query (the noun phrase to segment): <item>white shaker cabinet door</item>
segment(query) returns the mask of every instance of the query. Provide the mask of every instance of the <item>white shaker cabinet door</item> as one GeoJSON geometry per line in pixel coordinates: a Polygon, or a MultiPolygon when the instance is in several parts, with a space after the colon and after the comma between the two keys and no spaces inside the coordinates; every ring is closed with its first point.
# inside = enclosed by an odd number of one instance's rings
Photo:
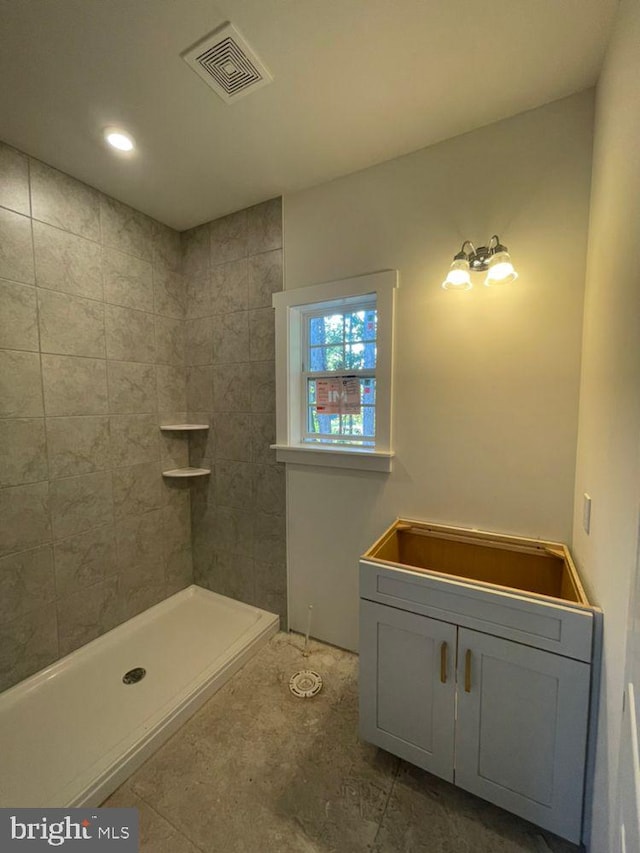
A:
{"type": "Polygon", "coordinates": [[[456,626],[430,618],[367,601],[361,599],[360,622],[360,732],[362,738],[449,781],[453,781],[456,626]]]}
{"type": "Polygon", "coordinates": [[[455,781],[457,785],[576,843],[580,840],[581,832],[590,671],[588,664],[474,631],[460,628],[458,640],[458,717],[456,731],[455,781]]]}

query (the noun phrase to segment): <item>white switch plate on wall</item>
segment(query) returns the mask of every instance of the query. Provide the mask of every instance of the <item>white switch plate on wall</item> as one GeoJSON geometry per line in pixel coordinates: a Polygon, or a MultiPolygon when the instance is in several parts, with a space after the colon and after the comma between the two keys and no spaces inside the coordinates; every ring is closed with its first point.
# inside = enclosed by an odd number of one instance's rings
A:
{"type": "Polygon", "coordinates": [[[590,531],[591,509],[592,498],[586,493],[584,493],[583,498],[583,528],[588,535],[590,531]]]}

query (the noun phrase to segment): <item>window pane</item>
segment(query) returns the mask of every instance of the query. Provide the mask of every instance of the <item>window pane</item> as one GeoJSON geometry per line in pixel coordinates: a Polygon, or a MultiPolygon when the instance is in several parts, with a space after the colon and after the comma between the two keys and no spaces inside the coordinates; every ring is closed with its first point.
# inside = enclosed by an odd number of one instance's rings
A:
{"type": "Polygon", "coordinates": [[[378,362],[378,345],[374,343],[364,344],[364,366],[367,368],[375,368],[378,362]]]}
{"type": "Polygon", "coordinates": [[[349,313],[345,315],[345,338],[347,343],[353,343],[366,340],[373,341],[376,337],[376,322],[377,312],[375,310],[363,310],[349,313]]]}
{"type": "Polygon", "coordinates": [[[344,352],[342,346],[328,346],[326,347],[310,347],[310,371],[338,371],[344,369],[344,352]]]}
{"type": "Polygon", "coordinates": [[[369,344],[359,343],[357,344],[352,344],[346,347],[345,359],[347,369],[363,369],[367,366],[365,363],[365,348],[373,346],[375,349],[375,345],[369,344]]]}
{"type": "Polygon", "coordinates": [[[357,415],[347,415],[343,416],[341,425],[342,435],[354,437],[373,437],[375,433],[375,410],[371,407],[367,407],[362,410],[361,414],[357,415]]]}
{"type": "Polygon", "coordinates": [[[307,382],[307,403],[312,404],[316,402],[316,381],[310,378],[307,382]]]}
{"type": "Polygon", "coordinates": [[[364,355],[363,360],[365,369],[375,369],[377,362],[377,344],[374,342],[364,343],[364,355]]]}
{"type": "Polygon", "coordinates": [[[342,314],[332,314],[321,317],[316,317],[310,318],[309,325],[309,341],[311,345],[316,345],[336,343],[341,343],[343,340],[343,327],[344,323],[342,314]]]}
{"type": "Polygon", "coordinates": [[[365,312],[365,327],[364,340],[375,340],[377,336],[377,310],[373,309],[365,312]]]}
{"type": "Polygon", "coordinates": [[[308,432],[318,434],[340,436],[340,415],[336,414],[332,415],[317,414],[315,407],[309,407],[308,428],[308,432]]]}
{"type": "Polygon", "coordinates": [[[345,314],[345,340],[348,342],[355,342],[363,340],[364,328],[364,311],[345,314]]]}
{"type": "Polygon", "coordinates": [[[342,313],[325,317],[324,320],[326,343],[342,343],[344,338],[344,321],[342,313]]]}
{"type": "Polygon", "coordinates": [[[375,404],[375,378],[366,378],[361,380],[361,403],[366,404],[375,404]]]}
{"type": "Polygon", "coordinates": [[[312,347],[310,348],[309,371],[321,371],[326,370],[326,353],[325,348],[312,347]]]}
{"type": "Polygon", "coordinates": [[[342,431],[344,435],[355,436],[362,436],[362,414],[357,415],[349,415],[343,417],[342,431]]]}
{"type": "Polygon", "coordinates": [[[371,407],[363,407],[362,412],[363,434],[371,437],[375,436],[375,408],[371,407]]]}
{"type": "Polygon", "coordinates": [[[309,319],[309,343],[312,345],[326,344],[324,330],[324,318],[320,317],[314,317],[309,319]]]}
{"type": "Polygon", "coordinates": [[[359,343],[347,345],[345,349],[345,369],[375,369],[377,357],[377,345],[373,342],[369,343],[359,343]]]}

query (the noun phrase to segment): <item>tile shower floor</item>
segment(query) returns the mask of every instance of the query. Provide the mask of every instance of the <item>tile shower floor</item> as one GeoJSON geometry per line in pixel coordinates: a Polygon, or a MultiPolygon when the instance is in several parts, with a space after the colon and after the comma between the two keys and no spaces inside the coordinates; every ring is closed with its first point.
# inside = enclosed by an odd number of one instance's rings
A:
{"type": "Polygon", "coordinates": [[[145,853],[323,853],[422,851],[429,853],[511,853],[518,851],[569,853],[577,848],[358,739],[357,732],[357,656],[319,643],[311,643],[309,658],[302,658],[299,635],[278,634],[103,805],[139,808],[141,821],[141,850],[145,853]],[[297,699],[289,693],[288,680],[295,671],[307,668],[320,672],[325,680],[322,692],[313,699],[297,699]]]}

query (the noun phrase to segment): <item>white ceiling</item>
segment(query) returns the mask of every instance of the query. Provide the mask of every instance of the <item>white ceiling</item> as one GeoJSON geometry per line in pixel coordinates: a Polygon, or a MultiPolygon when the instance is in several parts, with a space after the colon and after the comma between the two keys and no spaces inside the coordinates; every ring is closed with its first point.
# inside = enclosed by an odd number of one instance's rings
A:
{"type": "Polygon", "coordinates": [[[584,89],[596,82],[617,0],[397,0],[39,0],[0,0],[0,138],[180,230],[279,194],[294,191],[397,156],[584,89]],[[235,24],[273,74],[275,82],[227,107],[180,58],[181,52],[228,19],[235,24]],[[125,160],[105,149],[101,129],[114,124],[127,128],[138,141],[137,156],[125,160]]]}

